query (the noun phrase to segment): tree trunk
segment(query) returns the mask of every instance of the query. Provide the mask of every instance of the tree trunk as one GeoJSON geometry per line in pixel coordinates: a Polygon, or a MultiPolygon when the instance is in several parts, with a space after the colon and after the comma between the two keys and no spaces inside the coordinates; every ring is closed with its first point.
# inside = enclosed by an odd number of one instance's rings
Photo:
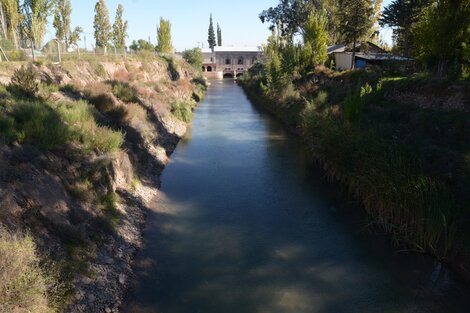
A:
{"type": "Polygon", "coordinates": [[[356,38],[354,38],[353,43],[352,61],[351,62],[351,69],[355,69],[355,62],[356,50],[355,52],[356,48],[356,38]]]}

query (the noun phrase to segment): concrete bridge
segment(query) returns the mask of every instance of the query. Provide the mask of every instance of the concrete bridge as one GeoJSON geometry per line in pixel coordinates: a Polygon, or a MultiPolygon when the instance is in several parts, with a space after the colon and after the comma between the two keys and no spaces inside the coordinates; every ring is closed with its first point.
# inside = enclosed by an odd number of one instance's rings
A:
{"type": "Polygon", "coordinates": [[[250,47],[230,47],[218,46],[211,49],[202,49],[203,58],[204,60],[202,69],[205,77],[210,78],[222,79],[225,78],[235,78],[241,76],[251,68],[255,64],[260,61],[260,59],[263,53],[261,47],[252,48],[250,47]]]}

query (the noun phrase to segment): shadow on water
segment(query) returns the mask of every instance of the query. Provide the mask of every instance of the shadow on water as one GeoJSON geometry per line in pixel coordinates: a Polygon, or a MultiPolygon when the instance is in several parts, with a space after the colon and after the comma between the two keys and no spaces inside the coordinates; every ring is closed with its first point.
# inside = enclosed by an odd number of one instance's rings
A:
{"type": "Polygon", "coordinates": [[[466,312],[469,307],[468,292],[444,269],[432,260],[422,256],[395,252],[384,235],[372,234],[358,208],[345,197],[343,192],[325,182],[322,176],[311,164],[299,141],[285,133],[281,125],[262,112],[253,108],[239,87],[228,81],[213,83],[205,100],[196,111],[192,130],[179,145],[162,177],[162,190],[154,210],[149,213],[145,234],[146,247],[138,254],[135,265],[136,279],[126,299],[123,312],[194,313],[267,312],[273,313],[358,312],[466,312]]]}

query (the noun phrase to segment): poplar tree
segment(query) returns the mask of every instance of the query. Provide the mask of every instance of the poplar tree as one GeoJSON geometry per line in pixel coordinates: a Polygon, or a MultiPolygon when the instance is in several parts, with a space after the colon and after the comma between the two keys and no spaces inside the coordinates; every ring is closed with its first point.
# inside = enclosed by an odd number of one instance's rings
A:
{"type": "Polygon", "coordinates": [[[309,15],[304,27],[303,35],[304,45],[303,49],[306,59],[303,66],[307,66],[307,70],[311,70],[317,65],[324,63],[328,57],[327,53],[328,41],[328,33],[327,29],[328,25],[328,20],[326,11],[320,11],[314,10],[309,15]]]}
{"type": "Polygon", "coordinates": [[[128,23],[127,21],[123,21],[123,13],[124,9],[122,5],[123,4],[119,4],[116,12],[116,16],[115,21],[113,25],[113,38],[114,46],[117,48],[124,48],[126,43],[125,42],[126,37],[128,36],[127,33],[128,23]]]}
{"type": "Polygon", "coordinates": [[[339,19],[339,30],[343,38],[346,38],[352,41],[353,47],[351,68],[354,68],[355,64],[356,48],[358,41],[368,35],[373,25],[371,18],[373,14],[373,5],[372,0],[340,0],[339,3],[340,10],[338,11],[339,19]]]}
{"type": "Polygon", "coordinates": [[[216,40],[213,23],[212,14],[210,16],[210,22],[208,32],[208,42],[209,46],[211,49],[216,46],[216,40]]]}
{"type": "Polygon", "coordinates": [[[222,46],[222,31],[218,23],[217,26],[217,44],[218,46],[222,46]]]}
{"type": "Polygon", "coordinates": [[[53,25],[56,31],[56,37],[60,42],[64,42],[67,46],[70,35],[71,31],[71,20],[70,22],[72,9],[70,0],[58,0],[57,6],[54,17],[53,25]]]}
{"type": "Polygon", "coordinates": [[[95,6],[95,14],[93,26],[94,26],[94,34],[97,48],[104,48],[105,54],[106,52],[107,46],[111,38],[111,27],[109,19],[108,9],[107,8],[104,0],[99,0],[95,6]]]}
{"type": "Polygon", "coordinates": [[[3,23],[6,29],[7,38],[14,42],[16,48],[19,48],[19,43],[18,32],[20,24],[20,11],[19,0],[2,0],[1,3],[1,7],[3,11],[4,19],[3,23]]]}
{"type": "Polygon", "coordinates": [[[156,47],[156,51],[162,53],[166,54],[170,54],[174,52],[173,51],[171,36],[171,24],[169,20],[166,20],[162,18],[160,18],[160,24],[158,28],[157,29],[157,40],[158,42],[156,47]]]}
{"type": "Polygon", "coordinates": [[[25,39],[29,40],[32,44],[32,48],[38,47],[37,48],[41,47],[44,36],[46,32],[47,18],[51,15],[55,0],[25,0],[23,7],[23,17],[20,24],[21,34],[25,39]]]}

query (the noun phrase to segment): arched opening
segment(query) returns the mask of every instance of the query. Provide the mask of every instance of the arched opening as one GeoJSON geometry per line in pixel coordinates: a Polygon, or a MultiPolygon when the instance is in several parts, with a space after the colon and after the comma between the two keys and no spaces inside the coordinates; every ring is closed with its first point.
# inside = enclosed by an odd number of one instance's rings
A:
{"type": "Polygon", "coordinates": [[[202,67],[202,71],[205,72],[206,70],[206,69],[203,65],[202,67]]]}
{"type": "Polygon", "coordinates": [[[244,59],[241,55],[238,59],[238,65],[244,65],[244,59]]]}
{"type": "Polygon", "coordinates": [[[233,74],[231,73],[224,73],[223,78],[234,78],[233,74]]]}
{"type": "Polygon", "coordinates": [[[235,76],[238,78],[244,75],[244,73],[239,73],[235,76]]]}
{"type": "Polygon", "coordinates": [[[210,66],[207,67],[207,72],[212,72],[212,67],[210,66]]]}
{"type": "Polygon", "coordinates": [[[231,59],[227,57],[226,59],[225,57],[225,65],[230,65],[231,63],[231,59]]]}

